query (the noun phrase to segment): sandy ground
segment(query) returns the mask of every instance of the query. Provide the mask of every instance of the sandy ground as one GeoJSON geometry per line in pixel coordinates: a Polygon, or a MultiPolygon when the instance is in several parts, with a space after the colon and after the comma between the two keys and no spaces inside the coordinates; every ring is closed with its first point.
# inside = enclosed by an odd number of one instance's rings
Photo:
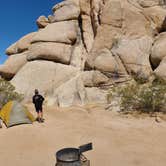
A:
{"type": "MultiPolygon", "coordinates": [[[[85,109],[81,108],[60,109],[54,108],[45,108],[45,123],[41,124],[36,122],[32,125],[23,125],[12,127],[8,129],[4,126],[0,131],[0,165],[5,166],[54,166],[56,161],[55,154],[59,149],[66,147],[76,147],[93,141],[93,150],[85,153],[84,154],[87,158],[91,160],[91,166],[166,166],[166,122],[156,123],[154,118],[138,118],[123,116],[109,111],[105,111],[101,108],[92,106],[85,109]]],[[[29,106],[30,111],[34,111],[33,107],[29,106]]]]}

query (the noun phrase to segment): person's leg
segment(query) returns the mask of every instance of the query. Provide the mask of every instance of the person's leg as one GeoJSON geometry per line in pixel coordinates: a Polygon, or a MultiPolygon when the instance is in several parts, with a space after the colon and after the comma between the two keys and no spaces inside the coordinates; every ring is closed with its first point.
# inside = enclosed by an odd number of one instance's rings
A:
{"type": "Polygon", "coordinates": [[[39,121],[40,117],[40,115],[39,111],[35,111],[37,112],[37,116],[36,120],[39,121]]]}
{"type": "Polygon", "coordinates": [[[39,111],[39,122],[43,122],[43,115],[42,111],[39,111]]]}

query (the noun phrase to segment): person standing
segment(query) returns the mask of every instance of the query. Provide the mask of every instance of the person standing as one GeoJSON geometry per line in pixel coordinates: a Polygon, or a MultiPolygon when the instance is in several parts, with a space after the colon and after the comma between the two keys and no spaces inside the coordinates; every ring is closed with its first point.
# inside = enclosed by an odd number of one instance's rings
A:
{"type": "Polygon", "coordinates": [[[34,94],[35,92],[35,94],[32,99],[34,105],[37,113],[37,119],[39,123],[44,122],[43,115],[43,111],[42,107],[44,99],[45,98],[41,95],[39,93],[38,89],[35,89],[34,94]]]}

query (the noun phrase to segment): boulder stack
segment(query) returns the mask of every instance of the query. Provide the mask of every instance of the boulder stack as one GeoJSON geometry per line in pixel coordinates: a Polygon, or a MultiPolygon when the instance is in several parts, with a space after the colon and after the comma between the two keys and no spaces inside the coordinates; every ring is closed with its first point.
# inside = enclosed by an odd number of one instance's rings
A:
{"type": "Polygon", "coordinates": [[[52,7],[53,14],[46,17],[41,15],[36,22],[38,27],[38,31],[29,34],[23,37],[6,49],[6,53],[9,57],[4,64],[0,66],[0,75],[9,80],[15,86],[17,91],[23,93],[27,101],[31,99],[34,89],[38,88],[40,92],[44,94],[47,100],[47,104],[55,104],[61,106],[68,106],[78,104],[80,105],[88,103],[107,103],[107,87],[117,82],[129,80],[132,76],[134,78],[138,77],[147,81],[154,75],[166,80],[166,25],[166,5],[165,0],[66,0],[52,7]]]}

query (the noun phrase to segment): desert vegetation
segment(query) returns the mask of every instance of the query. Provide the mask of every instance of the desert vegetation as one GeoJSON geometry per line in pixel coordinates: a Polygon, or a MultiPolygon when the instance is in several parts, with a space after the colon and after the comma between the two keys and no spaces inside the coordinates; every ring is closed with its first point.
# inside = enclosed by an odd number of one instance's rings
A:
{"type": "Polygon", "coordinates": [[[117,85],[112,89],[108,95],[108,99],[110,103],[115,97],[121,98],[120,99],[120,107],[121,111],[136,111],[148,113],[161,112],[165,112],[166,104],[166,85],[165,81],[157,78],[151,82],[142,84],[141,81],[135,81],[127,83],[124,85],[117,85]]]}
{"type": "Polygon", "coordinates": [[[15,91],[15,87],[8,81],[7,81],[2,78],[0,78],[0,110],[4,104],[5,105],[8,101],[15,100],[19,100],[20,102],[23,98],[23,95],[18,93],[15,91]]]}

